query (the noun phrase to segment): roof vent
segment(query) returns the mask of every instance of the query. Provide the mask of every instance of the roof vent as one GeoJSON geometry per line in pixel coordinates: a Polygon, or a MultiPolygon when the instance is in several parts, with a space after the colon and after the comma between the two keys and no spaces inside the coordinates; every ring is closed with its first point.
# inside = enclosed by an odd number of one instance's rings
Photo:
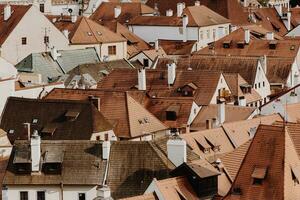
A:
{"type": "Polygon", "coordinates": [[[223,48],[230,48],[232,41],[230,40],[226,41],[224,41],[223,44],[223,48]]]}
{"type": "Polygon", "coordinates": [[[273,40],[269,42],[269,49],[276,49],[277,43],[277,41],[273,40]]]}

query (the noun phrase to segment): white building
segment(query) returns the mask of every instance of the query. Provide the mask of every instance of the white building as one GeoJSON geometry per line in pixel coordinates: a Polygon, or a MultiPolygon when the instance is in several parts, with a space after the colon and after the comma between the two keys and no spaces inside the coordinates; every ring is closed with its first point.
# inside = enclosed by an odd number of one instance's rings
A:
{"type": "Polygon", "coordinates": [[[68,41],[60,31],[34,6],[20,6],[0,5],[0,10],[2,10],[4,17],[1,18],[0,25],[0,55],[5,59],[11,63],[15,64],[22,60],[25,57],[32,53],[42,52],[49,51],[53,46],[57,49],[64,49],[68,48],[68,41]]]}
{"type": "Polygon", "coordinates": [[[197,48],[198,50],[204,47],[208,44],[221,38],[229,33],[229,29],[230,21],[222,16],[216,13],[204,6],[197,5],[185,8],[184,3],[177,3],[177,13],[175,13],[171,10],[167,10],[166,16],[140,16],[133,19],[129,24],[129,29],[134,33],[143,39],[147,42],[154,42],[159,39],[164,40],[198,41],[197,44],[197,48]]]}

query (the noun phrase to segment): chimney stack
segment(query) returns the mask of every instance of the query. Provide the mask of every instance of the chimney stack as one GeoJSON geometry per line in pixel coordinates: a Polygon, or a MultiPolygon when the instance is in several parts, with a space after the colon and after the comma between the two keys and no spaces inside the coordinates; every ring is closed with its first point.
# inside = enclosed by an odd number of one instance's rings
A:
{"type": "Polygon", "coordinates": [[[243,3],[243,7],[247,7],[248,5],[247,4],[247,0],[244,0],[243,3]]]}
{"type": "Polygon", "coordinates": [[[290,31],[291,29],[291,12],[287,12],[287,30],[290,31]]]}
{"type": "Polygon", "coordinates": [[[159,40],[157,38],[155,41],[155,50],[158,51],[159,49],[159,40]]]}
{"type": "Polygon", "coordinates": [[[168,17],[173,16],[173,10],[172,9],[168,9],[166,12],[166,16],[170,16],[168,17]]]}
{"type": "Polygon", "coordinates": [[[177,167],[187,161],[186,143],[186,141],[178,137],[174,138],[170,138],[167,142],[167,151],[168,159],[177,167]]]}
{"type": "Polygon", "coordinates": [[[138,90],[146,90],[146,75],[145,68],[141,68],[143,69],[138,69],[138,90]]]}
{"type": "Polygon", "coordinates": [[[68,35],[69,37],[69,31],[66,29],[62,31],[64,35],[67,39],[69,39],[68,35]]]}
{"type": "Polygon", "coordinates": [[[111,146],[110,141],[103,141],[102,146],[102,159],[105,160],[109,160],[110,150],[110,144],[111,146]]]}
{"type": "Polygon", "coordinates": [[[218,109],[218,122],[219,124],[223,124],[225,121],[225,101],[219,101],[217,105],[218,109]]]}
{"type": "Polygon", "coordinates": [[[245,43],[248,44],[250,43],[250,30],[249,29],[245,29],[244,31],[245,37],[245,43]]]}
{"type": "Polygon", "coordinates": [[[195,6],[200,6],[200,1],[198,0],[196,1],[195,2],[195,6]]]}
{"type": "Polygon", "coordinates": [[[77,21],[77,15],[72,15],[71,18],[71,22],[74,23],[77,21]]]}
{"type": "Polygon", "coordinates": [[[114,18],[118,18],[120,16],[121,12],[121,5],[120,7],[119,5],[115,7],[114,10],[114,18]]]}
{"type": "Polygon", "coordinates": [[[11,7],[9,4],[5,6],[4,9],[4,21],[6,21],[10,18],[11,14],[11,7]]]}
{"type": "Polygon", "coordinates": [[[183,42],[186,42],[187,40],[187,30],[188,20],[188,16],[187,15],[183,15],[182,19],[183,29],[183,42]]]}
{"type": "Polygon", "coordinates": [[[183,3],[177,3],[177,17],[181,17],[182,16],[183,10],[184,9],[183,6],[184,6],[183,3]]]}
{"type": "Polygon", "coordinates": [[[176,77],[176,66],[175,62],[171,62],[173,63],[167,64],[168,72],[168,85],[173,85],[176,77]]]}
{"type": "Polygon", "coordinates": [[[266,39],[269,40],[274,40],[274,33],[272,32],[267,32],[266,35],[266,39]]]}
{"type": "Polygon", "coordinates": [[[96,189],[97,191],[97,200],[99,197],[99,200],[109,200],[113,199],[111,197],[111,193],[110,189],[107,185],[103,185],[103,186],[98,185],[96,189]]]}
{"type": "Polygon", "coordinates": [[[246,100],[244,96],[240,96],[239,98],[238,96],[238,105],[241,106],[246,106],[246,100]]]}
{"type": "Polygon", "coordinates": [[[31,138],[30,142],[31,152],[31,160],[32,172],[38,172],[40,170],[40,166],[41,148],[41,139],[39,135],[37,130],[35,130],[32,135],[31,138]]]}

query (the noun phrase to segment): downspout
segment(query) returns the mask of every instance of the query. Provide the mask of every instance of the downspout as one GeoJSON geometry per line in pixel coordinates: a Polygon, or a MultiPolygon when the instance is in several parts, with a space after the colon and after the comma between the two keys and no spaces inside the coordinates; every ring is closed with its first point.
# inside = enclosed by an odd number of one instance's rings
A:
{"type": "Polygon", "coordinates": [[[64,198],[63,193],[63,185],[62,181],[60,185],[61,193],[61,200],[65,199],[64,198]]]}

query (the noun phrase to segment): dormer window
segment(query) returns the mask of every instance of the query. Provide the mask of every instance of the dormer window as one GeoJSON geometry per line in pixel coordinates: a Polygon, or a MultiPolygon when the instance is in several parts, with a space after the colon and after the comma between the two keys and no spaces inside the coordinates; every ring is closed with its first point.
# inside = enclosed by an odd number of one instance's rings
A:
{"type": "Polygon", "coordinates": [[[206,138],[201,137],[200,138],[196,138],[194,139],[199,148],[202,152],[206,154],[210,152],[211,147],[207,142],[205,139],[206,138]]]}
{"type": "Polygon", "coordinates": [[[180,109],[180,107],[176,105],[173,105],[169,106],[166,110],[166,120],[172,121],[176,121],[177,119],[178,114],[180,109]]]}
{"type": "Polygon", "coordinates": [[[252,175],[253,181],[253,185],[261,185],[263,184],[263,180],[264,180],[267,174],[267,168],[263,167],[255,167],[253,172],[252,175]]]}
{"type": "Polygon", "coordinates": [[[270,41],[269,44],[269,49],[274,49],[272,50],[276,49],[277,43],[277,41],[273,40],[274,41],[270,41]]]}
{"type": "Polygon", "coordinates": [[[43,162],[43,172],[47,174],[60,174],[61,172],[64,155],[64,152],[59,150],[54,150],[54,149],[51,151],[46,151],[45,156],[43,162]]]}
{"type": "Polygon", "coordinates": [[[80,113],[81,112],[75,111],[70,110],[66,112],[65,117],[68,119],[66,120],[72,121],[76,120],[80,113]]]}
{"type": "Polygon", "coordinates": [[[230,48],[231,44],[232,41],[230,40],[226,41],[224,41],[223,44],[223,48],[230,48]]]}
{"type": "Polygon", "coordinates": [[[241,41],[237,42],[237,47],[241,49],[243,49],[245,45],[245,42],[244,41],[241,41]]]}

